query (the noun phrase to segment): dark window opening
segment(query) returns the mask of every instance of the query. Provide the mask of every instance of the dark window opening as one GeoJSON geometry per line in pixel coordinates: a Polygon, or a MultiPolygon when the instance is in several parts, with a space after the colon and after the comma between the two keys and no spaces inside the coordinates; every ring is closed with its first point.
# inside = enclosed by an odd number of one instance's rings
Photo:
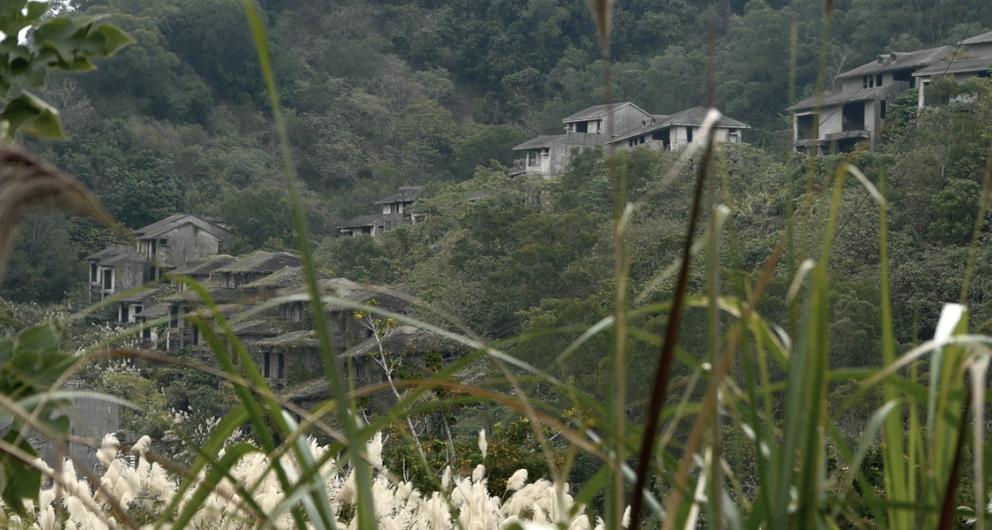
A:
{"type": "Polygon", "coordinates": [[[813,138],[817,124],[817,120],[816,115],[810,114],[800,115],[796,116],[797,130],[797,140],[803,140],[813,138]]]}
{"type": "Polygon", "coordinates": [[[112,288],[113,284],[113,274],[112,270],[103,270],[103,279],[102,284],[104,289],[108,290],[112,288]]]}
{"type": "Polygon", "coordinates": [[[868,86],[869,80],[868,82],[869,77],[867,76],[863,76],[862,80],[863,82],[863,88],[868,88],[868,86]]]}
{"type": "Polygon", "coordinates": [[[663,147],[666,149],[670,149],[670,130],[667,128],[661,130],[652,132],[652,139],[659,140],[663,143],[663,147]]]}
{"type": "Polygon", "coordinates": [[[285,356],[282,352],[277,355],[277,377],[282,380],[285,376],[285,356]]]}
{"type": "MultiPolygon", "coordinates": [[[[144,327],[142,331],[142,338],[147,341],[147,340],[151,340],[151,337],[152,331],[150,327],[144,327]]],[[[145,323],[142,319],[141,324],[145,326],[145,323]]]]}
{"type": "Polygon", "coordinates": [[[270,377],[270,353],[266,352],[263,355],[263,375],[266,379],[270,377]]]}
{"type": "Polygon", "coordinates": [[[842,131],[857,131],[865,129],[865,102],[853,102],[844,105],[842,111],[842,131]]]}
{"type": "Polygon", "coordinates": [[[192,328],[192,344],[195,345],[199,345],[200,341],[200,337],[199,330],[198,326],[194,325],[192,328]]]}
{"type": "Polygon", "coordinates": [[[128,322],[129,318],[129,306],[125,303],[126,304],[121,304],[119,317],[120,317],[119,322],[124,323],[128,322]]]}
{"type": "Polygon", "coordinates": [[[168,245],[168,240],[166,239],[160,239],[158,240],[160,248],[161,247],[167,247],[168,245]]]}
{"type": "Polygon", "coordinates": [[[876,86],[880,86],[879,87],[883,85],[883,74],[877,74],[876,79],[876,86]]]}
{"type": "Polygon", "coordinates": [[[687,140],[688,144],[693,142],[693,138],[694,128],[690,127],[687,127],[687,140]]]}
{"type": "Polygon", "coordinates": [[[912,70],[901,70],[893,72],[893,81],[897,82],[901,81],[910,83],[910,86],[913,87],[915,79],[912,75],[912,70]]]}
{"type": "Polygon", "coordinates": [[[91,283],[97,283],[99,280],[98,267],[95,263],[90,265],[90,279],[91,283]]]}
{"type": "Polygon", "coordinates": [[[577,123],[576,124],[576,132],[583,133],[587,133],[588,131],[588,122],[579,122],[577,123]]]}
{"type": "Polygon", "coordinates": [[[880,105],[880,117],[882,120],[886,119],[887,106],[887,102],[885,100],[881,100],[880,105]]]}
{"type": "Polygon", "coordinates": [[[169,326],[172,328],[178,328],[179,312],[179,307],[174,305],[170,307],[170,317],[169,326]]]}

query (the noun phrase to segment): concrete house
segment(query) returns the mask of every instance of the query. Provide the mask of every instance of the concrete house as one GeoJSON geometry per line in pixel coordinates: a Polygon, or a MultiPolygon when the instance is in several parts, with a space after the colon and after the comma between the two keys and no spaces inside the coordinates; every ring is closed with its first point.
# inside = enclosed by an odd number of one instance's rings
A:
{"type": "Polygon", "coordinates": [[[884,123],[889,102],[905,91],[916,86],[916,78],[912,75],[921,69],[949,58],[954,51],[953,47],[944,46],[909,52],[896,52],[880,55],[874,60],[840,74],[837,78],[841,84],[840,90],[804,99],[788,109],[794,113],[793,134],[795,148],[802,153],[815,149],[822,152],[839,151],[849,151],[863,143],[873,146],[884,123]]]}
{"type": "Polygon", "coordinates": [[[233,235],[225,225],[188,214],[178,213],[134,231],[137,252],[144,256],[150,265],[150,280],[158,279],[163,272],[185,266],[190,263],[221,252],[225,243],[229,242],[233,235]]]}
{"type": "Polygon", "coordinates": [[[337,227],[339,235],[352,236],[369,235],[374,237],[382,233],[406,224],[413,224],[423,221],[426,216],[422,213],[416,212],[411,208],[424,189],[418,186],[405,186],[399,188],[398,192],[374,201],[374,205],[381,209],[381,213],[358,216],[337,227]]]}
{"type": "Polygon", "coordinates": [[[251,283],[288,266],[296,267],[301,265],[301,259],[295,254],[282,251],[255,251],[214,270],[210,275],[211,280],[215,281],[217,285],[228,288],[235,289],[251,283]]]}
{"type": "Polygon", "coordinates": [[[888,107],[894,98],[911,89],[917,91],[917,106],[921,109],[927,106],[927,87],[934,79],[947,76],[959,81],[972,77],[989,77],[992,72],[992,31],[963,40],[958,46],[945,46],[906,52],[892,52],[880,55],[874,60],[838,75],[839,88],[820,97],[812,96],[797,103],[788,109],[793,112],[793,142],[798,152],[809,152],[815,147],[820,152],[849,151],[861,144],[875,145],[884,126],[888,107]]]}
{"type": "Polygon", "coordinates": [[[926,90],[933,80],[942,77],[949,77],[958,82],[974,77],[989,78],[992,73],[992,31],[962,40],[957,52],[946,60],[934,63],[917,71],[912,75],[916,78],[917,96],[917,105],[920,110],[928,105],[926,90]]]}
{"type": "Polygon", "coordinates": [[[83,258],[89,263],[89,302],[95,302],[122,292],[137,288],[145,283],[147,271],[147,263],[142,255],[129,246],[112,246],[83,258]]]}
{"type": "MultiPolygon", "coordinates": [[[[680,150],[694,141],[699,135],[709,109],[698,105],[669,116],[655,115],[650,122],[632,131],[617,136],[608,142],[619,149],[632,149],[641,146],[661,150],[680,150]]],[[[742,143],[743,130],[752,128],[748,125],[730,117],[722,116],[714,126],[714,140],[717,142],[742,143]]]]}
{"type": "MultiPolygon", "coordinates": [[[[706,114],[706,108],[694,107],[669,115],[651,114],[633,103],[628,101],[619,103],[591,106],[563,119],[564,135],[541,135],[516,146],[512,150],[523,152],[524,158],[515,161],[510,171],[510,176],[529,175],[552,178],[562,174],[567,168],[575,151],[606,146],[632,148],[644,144],[660,149],[677,150],[691,143],[706,114]]],[[[718,141],[742,142],[742,130],[750,127],[739,121],[726,117],[718,125],[718,141]]]]}

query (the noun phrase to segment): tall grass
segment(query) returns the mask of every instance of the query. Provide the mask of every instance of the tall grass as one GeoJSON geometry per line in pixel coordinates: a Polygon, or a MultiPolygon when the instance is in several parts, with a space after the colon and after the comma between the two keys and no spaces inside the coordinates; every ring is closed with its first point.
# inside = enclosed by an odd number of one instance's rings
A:
{"type": "MultiPolygon", "coordinates": [[[[433,388],[451,388],[529,417],[556,484],[555,495],[567,509],[560,521],[571,521],[579,510],[602,515],[605,529],[659,524],[664,529],[705,527],[758,529],[884,527],[894,530],[950,527],[961,518],[957,505],[962,474],[970,464],[975,528],[986,528],[986,467],[983,427],[990,337],[969,335],[966,302],[976,264],[977,246],[992,194],[992,157],[981,196],[969,258],[962,275],[962,303],[945,305],[934,337],[900,355],[893,328],[889,270],[888,207],[884,172],[877,177],[878,188],[850,162],[841,162],[825,183],[816,183],[815,154],[811,157],[805,192],[758,271],[743,271],[740,235],[725,220],[735,209],[711,128],[720,115],[713,110],[702,133],[649,195],[634,202],[627,197],[624,166],[611,157],[615,287],[613,315],[585,330],[558,358],[560,363],[592,336],[611,332],[612,401],[604,406],[596,398],[488,342],[437,314],[440,324],[322,295],[313,261],[308,230],[262,18],[251,0],[243,3],[265,81],[311,307],[330,399],[311,410],[294,409],[274,392],[204,288],[189,280],[188,287],[200,295],[207,312],[192,317],[210,348],[216,366],[191,365],[230,382],[239,400],[200,447],[171,500],[154,515],[154,527],[186,528],[224,482],[237,485],[229,494],[249,526],[267,527],[277,523],[256,498],[264,479],[242,482],[232,475],[240,462],[260,453],[282,490],[276,513],[289,513],[295,528],[337,529],[339,506],[326,495],[327,465],[340,450],[354,477],[354,526],[362,530],[380,527],[367,445],[378,430],[425,411],[417,400],[433,388]],[[380,417],[364,425],[354,400],[383,388],[349,389],[329,331],[325,308],[327,303],[351,307],[420,327],[474,350],[429,380],[395,382],[408,391],[380,417]],[[850,176],[878,206],[879,222],[881,345],[876,369],[852,370],[830,366],[831,256],[845,190],[850,176]],[[677,278],[667,302],[643,305],[648,293],[630,293],[628,243],[640,208],[693,163],[693,193],[679,260],[658,274],[677,278]],[[642,417],[634,417],[624,389],[631,376],[625,349],[632,340],[650,340],[659,346],[651,393],[642,417]],[[853,445],[837,429],[836,419],[881,386],[884,398],[853,445]],[[773,276],[785,274],[791,286],[786,301],[791,321],[782,328],[758,311],[773,276]],[[691,307],[707,311],[706,352],[684,352],[678,347],[684,314],[691,307]],[[512,394],[457,381],[456,373],[470,363],[485,360],[493,364],[512,394]],[[577,453],[587,453],[599,466],[571,503],[565,503],[565,483],[577,453]],[[563,408],[528,398],[528,384],[539,384],[590,415],[587,424],[570,422],[563,408]],[[753,461],[743,467],[728,459],[723,437],[730,431],[747,438],[753,461]],[[882,453],[884,482],[876,485],[862,472],[866,455],[876,447],[882,453]],[[233,432],[245,423],[253,426],[254,443],[224,447],[233,432]],[[317,455],[305,438],[318,429],[334,441],[328,450],[317,455]],[[830,385],[844,381],[857,388],[843,403],[830,402],[830,385]],[[644,316],[663,316],[662,330],[642,330],[631,323],[644,316]],[[691,293],[689,277],[694,267],[705,271],[705,293],[691,293]],[[690,382],[679,395],[671,377],[676,366],[687,371],[690,382]],[[734,265],[729,287],[721,285],[727,256],[734,265]],[[543,428],[561,433],[560,442],[547,440],[543,428]],[[821,215],[812,206],[819,200],[829,205],[821,215]],[[972,460],[965,463],[969,440],[972,460]]],[[[31,416],[33,402],[3,398],[0,408],[41,432],[46,427],[31,416]]],[[[591,1],[604,51],[609,44],[611,2],[591,1]]],[[[109,523],[129,528],[138,525],[122,511],[90,507],[109,523]]],[[[0,441],[0,453],[30,461],[15,444],[0,441]]],[[[85,363],[108,353],[93,350],[79,360],[85,363]]],[[[438,474],[423,457],[419,463],[430,476],[438,474]]],[[[825,22],[821,60],[825,59],[828,27],[825,22]]],[[[143,353],[117,351],[121,355],[153,357],[143,353]]],[[[823,92],[823,68],[816,87],[823,92]]]]}

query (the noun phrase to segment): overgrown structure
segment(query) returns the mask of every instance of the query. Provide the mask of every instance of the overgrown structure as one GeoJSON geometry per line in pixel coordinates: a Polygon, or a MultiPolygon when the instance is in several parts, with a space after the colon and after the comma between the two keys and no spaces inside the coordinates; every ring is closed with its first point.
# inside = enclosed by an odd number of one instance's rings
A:
{"type": "MultiPolygon", "coordinates": [[[[630,149],[641,147],[659,150],[680,150],[697,138],[708,111],[703,107],[694,107],[669,115],[651,114],[630,101],[617,103],[591,106],[562,119],[565,134],[553,135],[541,135],[516,146],[512,150],[523,152],[524,158],[515,161],[511,169],[511,175],[532,175],[548,178],[556,177],[566,170],[573,154],[577,150],[608,146],[618,149],[630,149]]],[[[736,143],[743,142],[743,131],[751,126],[724,115],[715,125],[715,140],[736,143]]]]}
{"type": "Polygon", "coordinates": [[[809,152],[815,149],[821,152],[849,151],[862,144],[875,146],[885,125],[888,108],[894,99],[909,90],[916,90],[918,110],[943,99],[935,94],[931,98],[929,94],[932,83],[943,77],[958,82],[974,77],[988,77],[992,71],[992,31],[963,40],[958,46],[946,46],[906,52],[895,51],[880,55],[874,60],[837,75],[838,89],[821,95],[813,95],[798,102],[787,109],[793,112],[793,143],[798,152],[809,152]]]}

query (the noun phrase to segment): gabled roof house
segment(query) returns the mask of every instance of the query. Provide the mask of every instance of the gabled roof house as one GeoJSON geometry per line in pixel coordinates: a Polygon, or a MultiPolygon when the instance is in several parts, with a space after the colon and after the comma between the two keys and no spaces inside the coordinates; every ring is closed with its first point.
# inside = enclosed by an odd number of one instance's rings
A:
{"type": "MultiPolygon", "coordinates": [[[[516,146],[512,150],[523,152],[524,158],[516,160],[511,168],[510,175],[537,175],[548,179],[557,176],[566,170],[573,154],[577,150],[607,146],[622,149],[630,149],[642,146],[662,150],[678,150],[691,143],[702,124],[707,112],[704,107],[694,107],[669,115],[651,114],[630,101],[609,104],[595,105],[579,111],[562,119],[564,133],[556,135],[540,135],[516,146]]],[[[751,128],[742,122],[725,116],[716,126],[716,141],[742,142],[742,130],[751,128]]]]}

